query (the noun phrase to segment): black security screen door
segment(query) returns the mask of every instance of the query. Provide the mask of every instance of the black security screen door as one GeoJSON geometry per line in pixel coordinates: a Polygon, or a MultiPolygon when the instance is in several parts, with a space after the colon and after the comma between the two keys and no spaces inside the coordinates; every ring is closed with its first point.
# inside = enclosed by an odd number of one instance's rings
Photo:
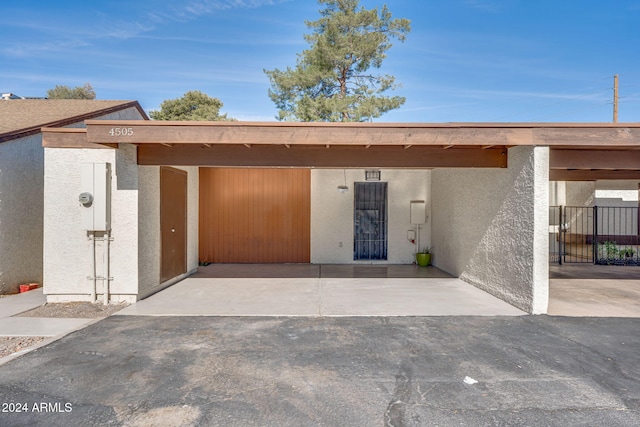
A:
{"type": "Polygon", "coordinates": [[[354,230],[354,260],[387,260],[387,182],[376,182],[372,183],[364,182],[359,183],[355,182],[354,230]]]}

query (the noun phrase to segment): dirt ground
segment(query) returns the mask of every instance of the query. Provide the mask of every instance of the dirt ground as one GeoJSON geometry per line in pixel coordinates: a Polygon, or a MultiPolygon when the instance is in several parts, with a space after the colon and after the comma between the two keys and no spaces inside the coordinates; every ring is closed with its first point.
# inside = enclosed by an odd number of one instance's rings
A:
{"type": "MultiPolygon", "coordinates": [[[[84,302],[74,302],[70,303],[48,303],[34,309],[15,315],[14,317],[66,318],[105,318],[126,307],[129,304],[111,304],[107,305],[84,302]]],[[[0,358],[7,356],[38,345],[49,337],[33,336],[11,337],[4,336],[0,338],[0,358]]]]}

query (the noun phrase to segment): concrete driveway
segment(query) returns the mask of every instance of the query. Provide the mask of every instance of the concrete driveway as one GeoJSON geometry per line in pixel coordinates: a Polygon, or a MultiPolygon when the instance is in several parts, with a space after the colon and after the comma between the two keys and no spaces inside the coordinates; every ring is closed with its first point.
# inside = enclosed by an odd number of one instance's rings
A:
{"type": "Polygon", "coordinates": [[[640,267],[632,266],[625,266],[582,264],[550,265],[549,296],[548,314],[561,316],[614,317],[640,317],[640,267]]]}
{"type": "Polygon", "coordinates": [[[177,316],[182,315],[211,316],[429,316],[451,315],[510,316],[525,315],[523,311],[432,266],[424,268],[416,265],[254,264],[213,264],[201,268],[190,277],[119,312],[119,315],[177,316]]]}
{"type": "Polygon", "coordinates": [[[337,317],[293,318],[112,316],[51,344],[0,366],[0,425],[13,426],[119,425],[124,426],[355,426],[640,426],[640,320],[632,319],[563,318],[542,316],[492,317],[337,317]]]}

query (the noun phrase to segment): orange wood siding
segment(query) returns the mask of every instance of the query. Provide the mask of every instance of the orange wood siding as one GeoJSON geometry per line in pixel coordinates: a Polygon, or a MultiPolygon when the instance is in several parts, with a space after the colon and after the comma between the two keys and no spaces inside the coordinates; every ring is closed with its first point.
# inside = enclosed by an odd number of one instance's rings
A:
{"type": "Polygon", "coordinates": [[[200,168],[199,261],[219,263],[310,263],[310,169],[256,169],[200,168]]]}

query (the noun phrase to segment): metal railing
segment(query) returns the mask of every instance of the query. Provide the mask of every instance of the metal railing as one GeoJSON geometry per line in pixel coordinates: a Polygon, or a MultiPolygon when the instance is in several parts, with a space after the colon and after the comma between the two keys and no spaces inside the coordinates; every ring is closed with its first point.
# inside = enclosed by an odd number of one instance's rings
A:
{"type": "Polygon", "coordinates": [[[563,206],[551,206],[549,218],[550,248],[550,262],[559,263],[587,263],[617,265],[640,265],[640,259],[638,255],[640,246],[639,213],[638,207],[605,207],[601,206],[589,207],[563,206]]]}

